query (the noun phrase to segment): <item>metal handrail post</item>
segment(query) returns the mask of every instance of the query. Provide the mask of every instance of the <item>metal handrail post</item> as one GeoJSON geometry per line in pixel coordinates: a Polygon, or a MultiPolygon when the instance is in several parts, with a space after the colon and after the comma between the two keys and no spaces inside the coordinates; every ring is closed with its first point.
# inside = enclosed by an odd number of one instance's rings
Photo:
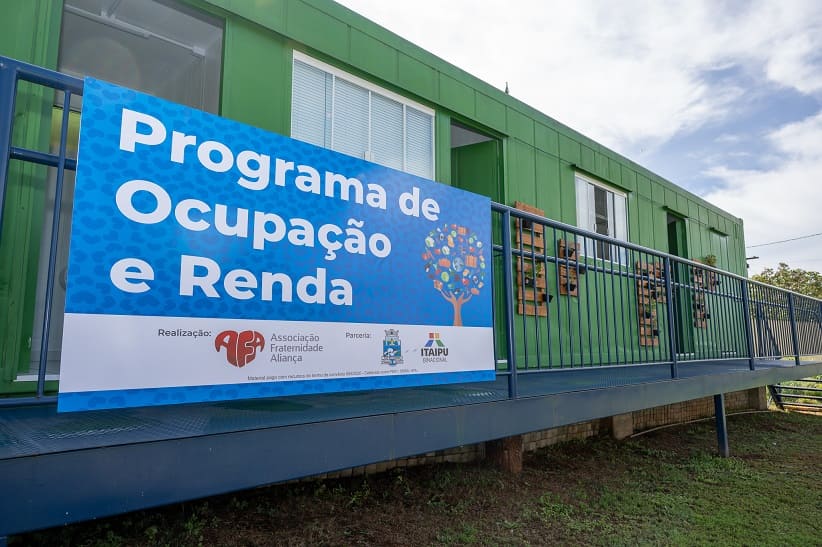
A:
{"type": "Polygon", "coordinates": [[[762,305],[759,301],[756,305],[756,316],[757,336],[758,350],[762,356],[766,355],[763,329],[762,323],[764,316],[762,305]]]}
{"type": "Polygon", "coordinates": [[[10,150],[12,142],[12,136],[15,105],[17,73],[16,69],[0,58],[0,113],[8,113],[0,117],[0,241],[2,237],[3,216],[9,167],[10,163],[10,150]]]}
{"type": "Polygon", "coordinates": [[[800,365],[800,354],[799,343],[796,325],[794,297],[793,293],[788,292],[788,301],[789,317],[791,330],[791,334],[794,351],[795,361],[796,366],[800,365]]]}
{"type": "Polygon", "coordinates": [[[742,279],[740,283],[742,293],[743,311],[743,316],[745,324],[745,332],[747,349],[749,361],[749,367],[751,371],[755,371],[755,354],[753,341],[752,320],[749,294],[748,291],[748,284],[742,279]]]}
{"type": "Polygon", "coordinates": [[[677,344],[675,328],[675,308],[673,298],[673,278],[670,258],[666,256],[663,262],[664,273],[664,277],[666,288],[666,305],[668,317],[668,328],[669,350],[671,362],[671,377],[675,379],[678,377],[677,360],[677,344]]]}
{"type": "Polygon", "coordinates": [[[511,214],[509,210],[504,210],[503,215],[502,235],[504,288],[505,296],[506,336],[506,348],[509,371],[509,398],[513,399],[517,398],[517,368],[514,335],[514,314],[512,293],[513,289],[513,276],[512,272],[513,266],[511,244],[511,214]]]}
{"type": "Polygon", "coordinates": [[[46,378],[52,309],[56,268],[56,259],[59,231],[66,158],[71,94],[68,90],[63,92],[63,109],[61,119],[59,158],[55,188],[55,200],[52,215],[52,221],[46,286],[38,371],[37,390],[36,394],[38,398],[44,395],[46,378]]]}

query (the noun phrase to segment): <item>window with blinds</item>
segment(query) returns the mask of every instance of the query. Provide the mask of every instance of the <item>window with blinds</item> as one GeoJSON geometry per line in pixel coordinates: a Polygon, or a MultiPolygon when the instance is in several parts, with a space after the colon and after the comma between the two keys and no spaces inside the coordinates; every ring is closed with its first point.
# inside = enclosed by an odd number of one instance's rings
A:
{"type": "Polygon", "coordinates": [[[427,108],[295,51],[293,63],[291,137],[429,179],[434,177],[434,112],[427,108]]]}
{"type": "MultiPolygon", "coordinates": [[[[576,187],[577,223],[579,227],[589,231],[623,241],[628,241],[627,222],[627,199],[626,195],[581,175],[577,174],[575,178],[576,187]]],[[[589,238],[583,238],[583,251],[586,256],[626,264],[626,253],[622,248],[589,238]]]]}

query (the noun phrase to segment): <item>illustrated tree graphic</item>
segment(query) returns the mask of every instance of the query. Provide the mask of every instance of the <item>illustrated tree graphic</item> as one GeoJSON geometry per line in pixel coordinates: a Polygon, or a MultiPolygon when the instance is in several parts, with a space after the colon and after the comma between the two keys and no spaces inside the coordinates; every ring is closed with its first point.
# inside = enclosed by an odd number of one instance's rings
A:
{"type": "Polygon", "coordinates": [[[469,228],[455,224],[445,224],[431,231],[425,239],[425,251],[422,256],[425,263],[425,272],[432,281],[435,289],[439,291],[443,298],[451,304],[454,311],[453,326],[462,326],[461,307],[474,296],[478,295],[485,284],[486,270],[487,266],[483,252],[483,243],[469,228]]]}

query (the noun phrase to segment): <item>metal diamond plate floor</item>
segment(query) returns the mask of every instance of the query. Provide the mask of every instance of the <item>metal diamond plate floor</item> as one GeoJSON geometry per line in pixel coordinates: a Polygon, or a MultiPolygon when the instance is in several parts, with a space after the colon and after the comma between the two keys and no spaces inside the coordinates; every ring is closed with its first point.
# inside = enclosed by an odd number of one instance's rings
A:
{"type": "MultiPolygon", "coordinates": [[[[0,459],[147,442],[361,417],[505,400],[508,396],[508,376],[498,376],[495,382],[305,396],[276,399],[262,399],[181,406],[139,408],[57,414],[55,406],[15,407],[0,409],[0,459]]],[[[622,386],[655,382],[671,382],[669,364],[613,367],[518,373],[518,397],[542,397],[560,393],[618,388],[622,386]]],[[[719,374],[749,373],[747,360],[679,363],[680,379],[719,374]]],[[[793,368],[791,361],[765,361],[757,363],[757,368],[793,368]]]]}

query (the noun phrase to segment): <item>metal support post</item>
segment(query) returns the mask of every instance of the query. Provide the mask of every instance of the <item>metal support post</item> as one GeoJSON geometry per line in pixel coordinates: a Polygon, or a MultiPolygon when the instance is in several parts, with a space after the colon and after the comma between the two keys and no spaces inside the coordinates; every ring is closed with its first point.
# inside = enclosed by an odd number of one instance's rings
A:
{"type": "Polygon", "coordinates": [[[673,296],[673,278],[670,257],[666,256],[663,263],[666,289],[666,304],[668,319],[667,325],[671,366],[671,377],[675,379],[678,377],[677,362],[677,345],[675,327],[676,313],[673,296]]]}
{"type": "Polygon", "coordinates": [[[743,280],[740,280],[743,305],[743,315],[745,326],[745,333],[749,364],[750,371],[755,371],[755,354],[753,341],[752,324],[752,320],[749,294],[747,281],[743,280]]]}
{"type": "Polygon", "coordinates": [[[726,458],[730,456],[727,430],[726,415],[724,405],[724,394],[721,393],[714,396],[715,412],[716,426],[718,446],[719,455],[724,458],[726,458]]]}
{"type": "Polygon", "coordinates": [[[796,326],[795,311],[794,297],[793,293],[788,293],[788,303],[791,334],[796,366],[800,365],[800,351],[797,330],[796,326]]]}
{"type": "Polygon", "coordinates": [[[517,398],[517,369],[515,343],[513,298],[512,293],[513,283],[511,247],[511,213],[507,210],[503,213],[502,234],[504,285],[505,299],[504,297],[506,322],[506,348],[509,372],[509,398],[513,399],[517,398]]]}

